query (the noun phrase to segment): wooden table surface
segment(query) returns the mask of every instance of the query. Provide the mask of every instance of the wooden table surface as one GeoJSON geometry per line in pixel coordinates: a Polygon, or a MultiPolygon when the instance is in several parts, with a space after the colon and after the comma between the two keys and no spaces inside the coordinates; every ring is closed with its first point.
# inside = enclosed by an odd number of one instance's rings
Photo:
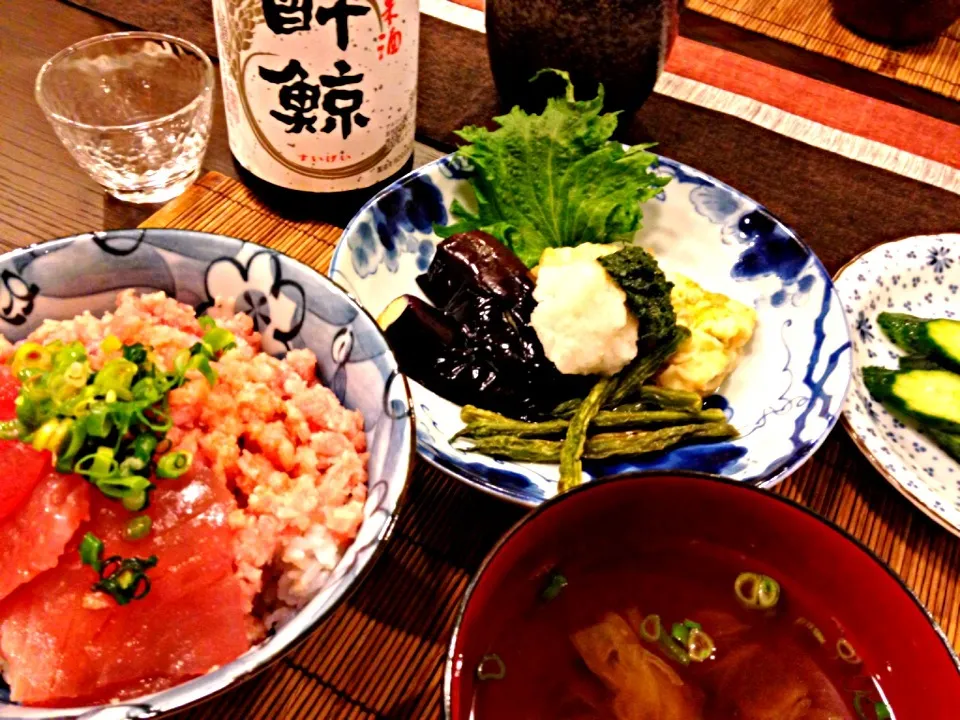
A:
{"type": "MultiPolygon", "coordinates": [[[[313,683],[332,698],[328,713],[279,712],[270,717],[438,717],[440,664],[450,617],[468,578],[497,537],[523,512],[478,494],[420,466],[411,491],[409,520],[411,531],[395,543],[396,557],[384,559],[383,577],[372,589],[367,582],[348,607],[327,622],[304,651],[252,685],[287,684],[286,673],[294,673],[296,682],[313,683]],[[361,680],[318,674],[310,665],[296,665],[305,654],[320,659],[324,642],[338,633],[336,624],[358,613],[372,619],[367,631],[375,636],[381,624],[393,628],[392,643],[403,645],[405,637],[419,636],[429,649],[422,657],[410,649],[411,662],[422,662],[417,677],[368,696],[350,689],[361,680]],[[437,606],[436,614],[378,612],[375,599],[389,592],[393,576],[413,581],[437,606]]],[[[32,98],[33,79],[42,63],[61,48],[92,35],[124,29],[117,23],[51,0],[4,0],[0,9],[0,233],[0,248],[10,249],[41,240],[93,229],[136,226],[159,208],[127,205],[111,200],[75,164],[57,140],[32,98]]],[[[777,492],[800,502],[843,527],[867,544],[905,580],[942,626],[952,645],[960,650],[960,541],[924,516],[879,477],[838,426],[812,460],[777,488],[777,492]]],[[[231,176],[236,175],[229,152],[220,95],[217,89],[213,134],[204,167],[231,176]]],[[[197,711],[197,717],[254,717],[250,690],[240,690],[197,711]]],[[[354,658],[371,657],[361,634],[354,658]]],[[[921,97],[911,93],[914,109],[921,97]]]]}

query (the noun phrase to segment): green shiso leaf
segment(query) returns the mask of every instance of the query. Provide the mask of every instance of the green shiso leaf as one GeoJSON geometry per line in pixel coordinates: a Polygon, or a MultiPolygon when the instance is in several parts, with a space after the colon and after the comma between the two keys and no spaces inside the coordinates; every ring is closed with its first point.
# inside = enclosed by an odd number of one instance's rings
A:
{"type": "Polygon", "coordinates": [[[670,179],[649,171],[657,156],[646,151],[651,145],[637,145],[628,149],[610,139],[617,125],[617,113],[603,113],[603,87],[592,100],[577,101],[568,74],[550,69],[567,81],[565,96],[551,99],[541,115],[530,115],[518,108],[495,119],[500,128],[493,130],[472,126],[457,133],[468,142],[457,154],[476,168],[470,180],[476,196],[476,212],[455,201],[450,211],[459,222],[435,230],[442,237],[477,229],[490,233],[510,248],[529,267],[537,264],[544,248],[630,240],[642,223],[641,203],[657,195],[670,179]]]}

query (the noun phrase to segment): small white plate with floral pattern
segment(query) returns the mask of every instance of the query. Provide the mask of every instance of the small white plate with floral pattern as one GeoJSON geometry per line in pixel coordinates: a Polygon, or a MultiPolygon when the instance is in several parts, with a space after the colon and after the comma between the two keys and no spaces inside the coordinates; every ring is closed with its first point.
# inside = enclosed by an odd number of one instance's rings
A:
{"type": "Polygon", "coordinates": [[[858,447],[885,478],[920,509],[952,533],[960,535],[960,465],[917,429],[904,425],[870,397],[863,383],[862,367],[873,365],[895,368],[902,354],[877,326],[877,315],[883,311],[907,313],[927,318],[960,317],[960,233],[912,237],[879,245],[854,259],[837,274],[835,285],[846,313],[852,339],[854,373],[851,388],[843,410],[844,423],[858,447]]]}

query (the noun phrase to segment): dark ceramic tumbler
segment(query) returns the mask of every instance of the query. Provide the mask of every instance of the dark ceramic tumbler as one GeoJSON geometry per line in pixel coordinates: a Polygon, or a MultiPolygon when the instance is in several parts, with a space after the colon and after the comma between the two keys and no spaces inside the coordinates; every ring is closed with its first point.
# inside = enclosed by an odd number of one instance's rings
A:
{"type": "Polygon", "coordinates": [[[960,17],[960,0],[832,0],[834,13],[839,20],[855,32],[870,38],[898,45],[926,42],[938,36],[960,17]]]}
{"type": "Polygon", "coordinates": [[[631,112],[642,105],[652,92],[677,33],[677,0],[486,0],[487,37],[494,79],[504,108],[519,105],[532,113],[541,110],[547,98],[558,94],[556,78],[544,77],[533,83],[529,82],[539,69],[552,68],[569,71],[574,82],[578,99],[593,97],[598,83],[602,83],[606,93],[606,109],[631,112]]]}

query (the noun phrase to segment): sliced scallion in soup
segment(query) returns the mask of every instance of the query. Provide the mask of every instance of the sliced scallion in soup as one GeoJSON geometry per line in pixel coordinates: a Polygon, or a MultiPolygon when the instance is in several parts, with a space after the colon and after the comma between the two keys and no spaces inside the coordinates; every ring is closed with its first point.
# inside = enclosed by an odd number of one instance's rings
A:
{"type": "Polygon", "coordinates": [[[859,656],[856,643],[828,611],[797,596],[786,578],[744,567],[744,559],[720,549],[700,547],[668,555],[660,553],[619,562],[606,558],[560,565],[531,581],[533,588],[515,588],[498,602],[509,610],[490,627],[485,653],[477,664],[474,706],[475,720],[510,720],[536,717],[572,720],[881,720],[895,716],[869,672],[869,659],[859,656]]]}

